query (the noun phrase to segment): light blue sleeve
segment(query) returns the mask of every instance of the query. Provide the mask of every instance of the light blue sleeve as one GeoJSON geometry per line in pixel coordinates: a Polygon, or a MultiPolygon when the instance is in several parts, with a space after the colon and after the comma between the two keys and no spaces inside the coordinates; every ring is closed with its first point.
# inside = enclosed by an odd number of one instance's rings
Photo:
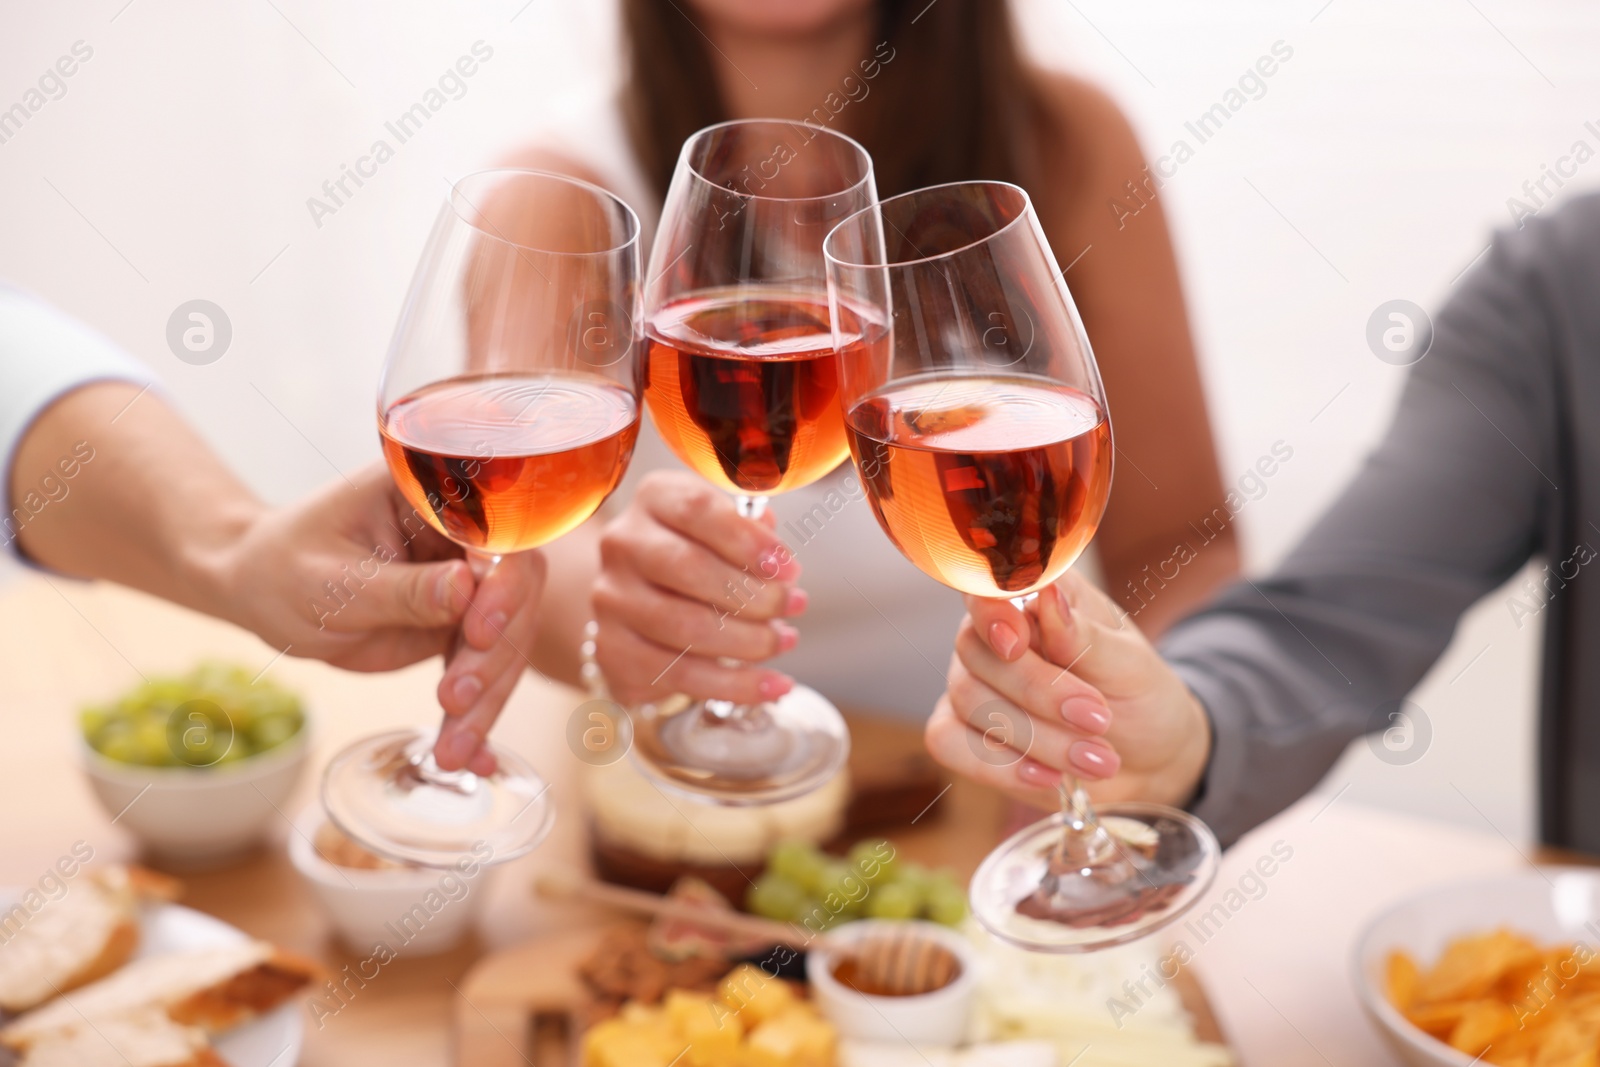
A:
{"type": "MultiPolygon", "coordinates": [[[[0,539],[11,556],[26,563],[18,548],[16,533],[32,517],[27,502],[27,488],[48,477],[61,478],[61,471],[22,472],[12,470],[18,446],[35,419],[54,402],[79,387],[95,381],[118,380],[148,386],[155,380],[148,369],[106,338],[32,296],[0,283],[0,477],[0,499],[9,499],[11,487],[18,489],[18,507],[7,512],[0,523],[0,539]]],[[[47,495],[36,494],[41,507],[49,506],[47,495]]]]}

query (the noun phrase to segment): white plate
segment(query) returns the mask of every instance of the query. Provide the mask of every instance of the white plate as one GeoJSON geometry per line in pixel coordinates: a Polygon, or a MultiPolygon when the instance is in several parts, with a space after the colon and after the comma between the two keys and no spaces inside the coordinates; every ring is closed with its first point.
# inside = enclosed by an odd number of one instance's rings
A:
{"type": "MultiPolygon", "coordinates": [[[[296,998],[267,1014],[214,1039],[215,1051],[232,1067],[294,1067],[298,1063],[304,1034],[296,998]]],[[[141,909],[141,939],[135,958],[235,944],[250,939],[244,932],[209,915],[176,904],[162,904],[141,909]]],[[[7,906],[21,895],[21,889],[0,887],[0,900],[7,906]]]]}
{"type": "Polygon", "coordinates": [[[1584,868],[1542,867],[1498,877],[1440,885],[1394,904],[1372,919],[1355,946],[1354,981],[1364,1009],[1403,1060],[1414,1067],[1468,1067],[1479,1062],[1428,1036],[1405,1020],[1383,993],[1385,962],[1390,951],[1402,948],[1425,968],[1435,963],[1450,940],[1468,934],[1480,934],[1504,926],[1546,945],[1582,942],[1593,949],[1600,945],[1600,871],[1584,868]]]}

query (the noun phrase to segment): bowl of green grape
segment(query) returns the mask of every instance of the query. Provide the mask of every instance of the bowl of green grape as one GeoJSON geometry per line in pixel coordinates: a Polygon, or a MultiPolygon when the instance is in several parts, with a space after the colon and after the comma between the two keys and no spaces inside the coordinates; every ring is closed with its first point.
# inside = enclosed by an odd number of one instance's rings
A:
{"type": "Polygon", "coordinates": [[[83,766],[94,792],[109,815],[129,831],[164,865],[189,869],[222,865],[258,847],[302,775],[308,755],[308,722],[297,695],[238,666],[207,661],[184,675],[151,677],[115,699],[85,707],[79,712],[83,766]]]}

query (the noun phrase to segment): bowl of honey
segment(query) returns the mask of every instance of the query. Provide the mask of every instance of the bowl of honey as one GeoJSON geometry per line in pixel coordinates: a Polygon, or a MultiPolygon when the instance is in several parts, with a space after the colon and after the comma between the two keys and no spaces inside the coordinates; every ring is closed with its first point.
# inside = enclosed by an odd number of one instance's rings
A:
{"type": "Polygon", "coordinates": [[[807,956],[807,974],[817,1006],[844,1038],[866,1041],[906,1041],[921,1047],[954,1046],[966,1038],[977,982],[975,954],[962,933],[936,923],[921,921],[861,920],[831,930],[807,956]]]}

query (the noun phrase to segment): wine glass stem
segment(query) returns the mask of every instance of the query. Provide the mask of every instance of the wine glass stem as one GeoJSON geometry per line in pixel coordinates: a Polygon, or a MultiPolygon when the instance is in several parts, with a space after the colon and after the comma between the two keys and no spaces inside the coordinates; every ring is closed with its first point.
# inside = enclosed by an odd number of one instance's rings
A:
{"type": "MultiPolygon", "coordinates": [[[[727,722],[749,718],[753,710],[751,706],[724,700],[705,700],[702,705],[704,712],[719,722],[727,722]]],[[[733,496],[739,516],[757,520],[766,513],[769,501],[769,496],[739,493],[733,496]]],[[[735,667],[742,666],[739,661],[725,658],[722,662],[726,665],[735,667]]]]}
{"type": "MultiPolygon", "coordinates": [[[[473,547],[465,550],[465,557],[476,583],[480,584],[492,574],[502,560],[502,554],[485,552],[473,547]]],[[[426,781],[438,783],[451,777],[471,773],[466,771],[448,772],[439,766],[434,755],[439,735],[435,735],[435,740],[416,767],[417,774],[426,781]]],[[[465,644],[464,632],[458,631],[452,643],[451,656],[465,644]]],[[[440,735],[444,730],[441,723],[440,735]]],[[[469,604],[468,611],[474,610],[469,604]]]]}

